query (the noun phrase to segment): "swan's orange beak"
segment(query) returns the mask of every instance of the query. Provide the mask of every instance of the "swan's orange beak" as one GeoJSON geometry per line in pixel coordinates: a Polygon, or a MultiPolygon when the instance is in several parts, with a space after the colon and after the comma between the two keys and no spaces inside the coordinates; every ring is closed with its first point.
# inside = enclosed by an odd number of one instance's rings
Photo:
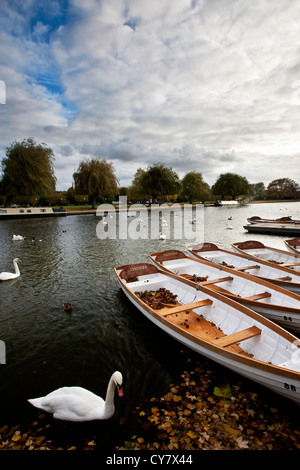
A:
{"type": "Polygon", "coordinates": [[[121,385],[117,385],[117,388],[119,397],[123,397],[123,389],[121,385]]]}

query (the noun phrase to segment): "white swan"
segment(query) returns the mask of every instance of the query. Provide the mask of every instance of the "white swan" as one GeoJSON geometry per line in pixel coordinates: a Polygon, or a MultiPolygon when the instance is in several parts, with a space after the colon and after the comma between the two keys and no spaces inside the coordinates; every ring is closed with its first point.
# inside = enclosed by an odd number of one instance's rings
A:
{"type": "Polygon", "coordinates": [[[115,412],[114,399],[114,395],[115,387],[117,387],[119,396],[123,396],[122,384],[123,380],[122,375],[119,371],[115,371],[112,375],[108,384],[105,401],[100,397],[89,391],[80,387],[63,387],[56,390],[43,397],[28,400],[32,405],[47,412],[52,413],[54,418],[67,421],[79,422],[97,420],[103,420],[111,418],[115,412]]]}
{"type": "Polygon", "coordinates": [[[20,271],[17,263],[22,261],[16,257],[13,261],[14,266],[15,270],[15,273],[5,272],[0,273],[0,281],[10,280],[16,278],[20,276],[20,271]]]}
{"type": "Polygon", "coordinates": [[[24,240],[25,237],[21,236],[22,235],[17,235],[13,234],[12,239],[13,240],[15,241],[20,240],[24,240]]]}

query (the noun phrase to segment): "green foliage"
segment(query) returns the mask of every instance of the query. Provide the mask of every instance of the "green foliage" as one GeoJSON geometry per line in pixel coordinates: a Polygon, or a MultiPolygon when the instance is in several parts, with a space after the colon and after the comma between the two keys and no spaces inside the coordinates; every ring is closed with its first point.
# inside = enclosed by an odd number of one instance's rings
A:
{"type": "Polygon", "coordinates": [[[210,199],[210,189],[208,184],[203,181],[202,174],[194,171],[186,174],[182,180],[181,185],[181,193],[184,198],[188,199],[191,204],[194,200],[201,201],[210,199]]]}
{"type": "Polygon", "coordinates": [[[296,199],[300,197],[300,189],[299,185],[292,180],[288,178],[281,178],[272,181],[268,186],[266,193],[268,199],[296,199]]]}
{"type": "Polygon", "coordinates": [[[73,175],[75,186],[75,193],[82,195],[89,195],[94,207],[99,198],[104,199],[107,197],[112,196],[118,193],[118,183],[112,163],[108,163],[105,159],[101,159],[98,157],[87,159],[81,161],[77,170],[73,175]]]}
{"type": "Polygon", "coordinates": [[[221,195],[223,200],[226,196],[231,196],[233,200],[240,195],[245,195],[249,194],[250,190],[250,185],[246,178],[236,174],[230,173],[221,174],[216,183],[212,186],[212,191],[214,195],[221,195]]]}
{"type": "Polygon", "coordinates": [[[169,195],[178,193],[180,189],[180,182],[179,177],[176,172],[173,171],[172,168],[167,167],[162,163],[156,163],[148,167],[147,171],[140,171],[138,178],[138,183],[140,186],[141,191],[148,195],[151,195],[153,201],[154,200],[169,195]]]}
{"type": "Polygon", "coordinates": [[[6,150],[6,157],[2,162],[2,168],[3,176],[1,182],[1,193],[7,196],[8,201],[16,197],[21,197],[27,202],[34,196],[48,195],[52,194],[55,190],[56,179],[54,173],[53,167],[54,155],[52,150],[44,144],[37,145],[31,137],[20,142],[13,142],[6,150]]]}

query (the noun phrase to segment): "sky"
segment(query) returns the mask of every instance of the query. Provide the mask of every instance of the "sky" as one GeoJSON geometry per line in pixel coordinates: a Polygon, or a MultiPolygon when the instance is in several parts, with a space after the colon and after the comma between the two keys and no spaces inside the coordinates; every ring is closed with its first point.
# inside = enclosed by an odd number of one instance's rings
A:
{"type": "Polygon", "coordinates": [[[251,183],[263,182],[266,186],[275,179],[284,177],[300,183],[300,0],[291,0],[145,0],[1,0],[0,39],[0,160],[5,156],[6,148],[14,142],[31,137],[37,144],[44,143],[53,150],[55,156],[54,167],[58,190],[66,190],[72,185],[73,175],[82,160],[98,156],[112,163],[120,186],[129,186],[138,168],[147,169],[149,165],[160,162],[176,171],[180,178],[190,171],[200,172],[207,183],[212,186],[221,174],[229,172],[244,176],[251,183]]]}

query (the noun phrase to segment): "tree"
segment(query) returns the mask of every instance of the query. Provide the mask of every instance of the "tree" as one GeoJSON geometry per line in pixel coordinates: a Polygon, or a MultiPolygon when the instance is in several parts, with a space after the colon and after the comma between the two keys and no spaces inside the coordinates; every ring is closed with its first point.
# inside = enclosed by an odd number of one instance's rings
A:
{"type": "Polygon", "coordinates": [[[250,190],[250,185],[246,178],[232,173],[228,173],[222,174],[220,176],[212,188],[213,195],[221,195],[222,200],[227,196],[231,196],[233,200],[239,195],[245,195],[249,194],[250,190]]]}
{"type": "Polygon", "coordinates": [[[288,178],[281,178],[272,181],[268,186],[266,193],[269,199],[295,199],[300,197],[300,189],[298,184],[294,181],[288,178]]]}
{"type": "Polygon", "coordinates": [[[199,200],[203,201],[210,198],[210,189],[208,184],[204,182],[201,173],[192,171],[192,172],[187,173],[184,177],[181,182],[181,190],[182,196],[187,198],[192,205],[193,200],[199,200]]]}
{"type": "Polygon", "coordinates": [[[159,197],[178,193],[180,189],[180,182],[179,177],[176,172],[173,171],[172,168],[167,167],[162,163],[157,163],[148,167],[147,171],[141,173],[140,177],[139,182],[144,193],[152,196],[152,199],[155,200],[159,197]]]}
{"type": "Polygon", "coordinates": [[[127,195],[129,199],[129,200],[134,201],[148,199],[150,196],[150,194],[146,194],[143,188],[143,179],[146,172],[146,171],[139,167],[135,173],[131,186],[128,189],[127,195]]]}
{"type": "Polygon", "coordinates": [[[250,184],[250,195],[253,200],[260,200],[264,199],[266,194],[266,190],[265,186],[263,182],[261,182],[254,184],[250,184]]]}
{"type": "Polygon", "coordinates": [[[2,168],[3,176],[1,182],[1,193],[7,195],[8,202],[17,197],[22,198],[28,202],[32,197],[45,196],[49,196],[55,192],[56,180],[53,168],[54,155],[52,149],[48,147],[44,143],[37,145],[32,137],[19,142],[15,142],[6,148],[6,157],[2,161],[2,168]]]}
{"type": "Polygon", "coordinates": [[[75,193],[83,195],[88,195],[94,207],[96,206],[97,199],[101,198],[102,200],[108,197],[112,197],[118,194],[118,181],[115,175],[115,171],[112,163],[108,163],[105,159],[101,159],[98,157],[90,159],[86,159],[80,162],[78,169],[73,175],[75,189],[75,193]]]}

